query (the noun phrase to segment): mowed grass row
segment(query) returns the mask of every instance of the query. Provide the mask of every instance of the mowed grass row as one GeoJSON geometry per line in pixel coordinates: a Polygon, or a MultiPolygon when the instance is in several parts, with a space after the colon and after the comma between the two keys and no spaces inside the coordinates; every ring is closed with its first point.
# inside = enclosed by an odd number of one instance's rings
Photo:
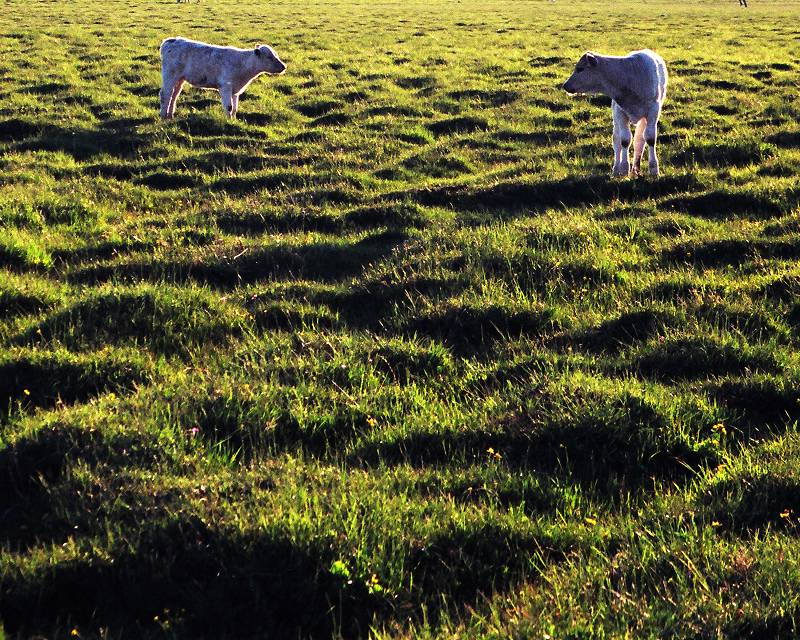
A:
{"type": "Polygon", "coordinates": [[[462,2],[104,2],[9,2],[0,23],[0,636],[105,638],[454,637],[787,637],[797,633],[800,433],[800,301],[800,143],[796,3],[648,3],[648,21],[636,3],[462,2]],[[559,87],[586,48],[616,55],[649,46],[665,57],[672,77],[660,129],[661,179],[612,180],[609,100],[568,97],[559,87]],[[241,46],[270,43],[289,66],[285,76],[258,79],[242,97],[237,121],[226,120],[216,95],[187,88],[170,123],[158,120],[159,43],[172,35],[241,46]]]}

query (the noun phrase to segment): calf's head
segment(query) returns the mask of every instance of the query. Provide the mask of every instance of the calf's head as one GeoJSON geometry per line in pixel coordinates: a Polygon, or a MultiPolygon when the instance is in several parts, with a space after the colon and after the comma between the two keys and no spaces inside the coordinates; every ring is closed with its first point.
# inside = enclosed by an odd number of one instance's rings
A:
{"type": "Polygon", "coordinates": [[[286,69],[286,65],[280,59],[272,48],[267,45],[257,45],[255,48],[255,54],[260,69],[269,74],[282,74],[286,69]]]}
{"type": "Polygon", "coordinates": [[[599,68],[600,62],[597,56],[591,52],[586,52],[579,60],[572,74],[564,84],[562,88],[569,93],[573,94],[586,93],[599,93],[603,90],[599,68]]]}

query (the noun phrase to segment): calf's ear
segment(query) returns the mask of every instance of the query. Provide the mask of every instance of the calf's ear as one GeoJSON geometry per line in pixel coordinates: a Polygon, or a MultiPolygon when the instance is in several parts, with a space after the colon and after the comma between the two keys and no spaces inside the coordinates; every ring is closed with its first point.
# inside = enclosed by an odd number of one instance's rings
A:
{"type": "Polygon", "coordinates": [[[597,66],[598,62],[597,58],[593,53],[589,52],[587,52],[585,56],[586,58],[587,63],[592,67],[597,66]]]}
{"type": "Polygon", "coordinates": [[[261,55],[260,46],[261,45],[257,45],[254,50],[256,56],[260,56],[261,55]]]}

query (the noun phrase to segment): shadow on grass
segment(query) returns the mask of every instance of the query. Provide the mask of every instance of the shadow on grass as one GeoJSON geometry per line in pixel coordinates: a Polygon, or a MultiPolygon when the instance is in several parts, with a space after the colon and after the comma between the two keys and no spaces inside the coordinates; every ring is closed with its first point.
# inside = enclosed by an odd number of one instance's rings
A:
{"type": "Polygon", "coordinates": [[[354,465],[409,464],[417,468],[451,465],[455,460],[467,464],[490,460],[486,451],[490,449],[502,455],[500,463],[510,469],[552,474],[560,474],[608,497],[619,497],[621,491],[645,489],[655,477],[679,481],[692,476],[694,468],[717,461],[720,453],[712,447],[685,440],[670,428],[670,418],[664,411],[637,397],[624,396],[609,402],[598,399],[595,406],[588,406],[563,416],[551,407],[551,416],[543,422],[539,416],[525,412],[512,414],[499,423],[499,429],[490,431],[451,431],[440,433],[415,433],[391,442],[369,442],[351,454],[347,460],[354,465]]]}
{"type": "Polygon", "coordinates": [[[0,359],[0,418],[11,406],[18,405],[26,408],[39,407],[50,407],[84,401],[105,391],[127,389],[144,380],[147,375],[138,364],[100,357],[93,358],[72,356],[64,353],[47,353],[37,352],[0,359]]]}
{"type": "Polygon", "coordinates": [[[159,281],[168,280],[177,282],[196,281],[222,288],[229,288],[273,278],[302,278],[333,282],[358,275],[366,265],[376,262],[389,253],[406,239],[405,233],[393,231],[371,235],[353,244],[339,244],[323,242],[297,246],[286,245],[251,249],[233,258],[216,257],[203,261],[180,263],[147,262],[92,266],[69,275],[71,282],[96,283],[110,280],[125,281],[159,281]]]}
{"type": "Polygon", "coordinates": [[[691,380],[696,379],[754,372],[776,372],[781,370],[781,366],[766,350],[746,348],[704,337],[675,338],[662,343],[635,359],[631,368],[644,377],[667,381],[691,380]]]}
{"type": "Polygon", "coordinates": [[[57,340],[71,348],[100,347],[109,344],[131,343],[150,348],[159,353],[172,354],[186,353],[190,347],[205,343],[219,343],[241,333],[246,323],[244,317],[231,307],[226,308],[211,297],[198,293],[154,288],[150,290],[120,290],[91,296],[74,304],[69,308],[52,314],[17,337],[14,342],[21,344],[34,344],[44,341],[57,340]]]}
{"type": "Polygon", "coordinates": [[[730,412],[732,418],[732,422],[748,438],[766,437],[776,429],[782,429],[800,418],[800,387],[791,379],[767,377],[729,379],[710,384],[706,389],[707,393],[730,412]]]}
{"type": "Polygon", "coordinates": [[[796,240],[770,239],[722,239],[697,242],[684,242],[664,251],[660,256],[663,263],[688,263],[708,267],[737,266],[760,259],[797,259],[800,255],[800,241],[796,240]]]}
{"type": "Polygon", "coordinates": [[[613,353],[618,352],[634,344],[644,342],[650,338],[657,335],[667,328],[680,326],[681,321],[677,314],[665,311],[641,310],[623,314],[612,320],[605,321],[596,327],[580,334],[569,337],[563,344],[576,344],[585,349],[592,352],[604,352],[613,353]]]}
{"type": "Polygon", "coordinates": [[[184,637],[240,638],[245,637],[334,637],[336,630],[345,637],[364,637],[374,615],[389,607],[383,598],[371,594],[362,582],[346,587],[325,569],[331,562],[320,553],[278,538],[224,534],[212,529],[196,516],[185,515],[166,521],[153,522],[137,533],[135,547],[119,550],[109,559],[88,558],[51,564],[37,576],[5,575],[0,583],[4,595],[0,610],[7,632],[21,636],[37,632],[51,632],[55,626],[109,629],[116,638],[164,637],[158,619],[172,619],[171,632],[184,637]]]}
{"type": "Polygon", "coordinates": [[[391,323],[390,317],[395,308],[408,304],[409,300],[424,296],[435,299],[447,297],[463,291],[468,285],[464,280],[456,279],[417,278],[402,284],[383,282],[367,283],[343,292],[327,293],[316,296],[313,301],[327,306],[337,313],[344,322],[354,328],[377,330],[384,329],[391,323]]]}
{"type": "Polygon", "coordinates": [[[129,158],[137,156],[149,143],[147,136],[138,132],[135,124],[124,121],[101,124],[100,129],[87,129],[64,127],[48,124],[40,128],[36,137],[29,137],[15,145],[17,151],[59,151],[72,156],[77,160],[86,160],[96,156],[105,154],[116,157],[129,158]]]}
{"type": "MultiPolygon", "coordinates": [[[[52,494],[58,490],[61,482],[69,483],[67,472],[71,465],[78,461],[94,466],[100,463],[123,465],[135,464],[141,467],[150,467],[165,457],[161,449],[155,442],[148,442],[135,435],[106,438],[95,431],[57,426],[18,440],[0,451],[0,542],[13,548],[26,547],[45,542],[60,542],[75,533],[75,526],[81,524],[84,531],[91,528],[92,513],[84,509],[74,517],[68,516],[58,508],[52,494]]],[[[76,500],[75,493],[68,485],[66,489],[68,503],[76,500]]]]}
{"type": "Polygon", "coordinates": [[[494,304],[483,307],[464,306],[454,307],[413,320],[403,327],[406,333],[413,335],[421,335],[441,340],[459,352],[466,353],[481,349],[498,340],[514,339],[521,336],[530,337],[540,336],[557,331],[562,327],[552,309],[530,310],[511,310],[494,304]]]}
{"type": "Polygon", "coordinates": [[[767,194],[744,192],[714,191],[699,195],[681,196],[666,200],[663,204],[668,207],[672,207],[696,216],[711,218],[723,218],[728,216],[745,215],[750,215],[760,218],[770,218],[777,217],[790,212],[797,205],[797,197],[793,194],[786,194],[782,197],[772,197],[767,194]]]}
{"type": "Polygon", "coordinates": [[[638,201],[698,188],[697,178],[690,174],[663,177],[656,180],[626,180],[616,181],[604,176],[573,177],[552,181],[528,182],[506,182],[488,187],[473,187],[460,185],[418,190],[405,194],[426,205],[452,207],[458,209],[496,211],[500,210],[517,211],[521,209],[538,211],[565,206],[587,206],[611,200],[638,201]]]}
{"type": "Polygon", "coordinates": [[[88,260],[89,261],[109,259],[123,254],[149,250],[153,248],[153,242],[127,239],[125,240],[112,240],[100,242],[94,245],[72,248],[55,249],[50,253],[55,263],[73,264],[88,260]]]}

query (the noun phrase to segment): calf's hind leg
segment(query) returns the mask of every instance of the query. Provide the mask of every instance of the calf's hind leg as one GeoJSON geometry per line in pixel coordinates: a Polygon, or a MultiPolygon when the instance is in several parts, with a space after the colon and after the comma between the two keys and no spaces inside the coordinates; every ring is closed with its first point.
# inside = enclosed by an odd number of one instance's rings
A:
{"type": "Polygon", "coordinates": [[[174,115],[178,98],[181,93],[185,83],[181,78],[176,84],[172,93],[171,99],[168,112],[168,117],[170,118],[174,117],[174,115]]]}
{"type": "Polygon", "coordinates": [[[160,101],[160,113],[162,118],[165,119],[173,117],[175,109],[175,105],[177,98],[181,91],[184,83],[183,79],[171,76],[163,75],[162,88],[159,93],[160,101]]]}
{"type": "Polygon", "coordinates": [[[655,111],[647,117],[647,122],[644,133],[645,140],[648,146],[648,151],[649,171],[652,176],[659,176],[659,164],[656,151],[657,127],[658,118],[660,114],[660,105],[655,111]]]}
{"type": "Polygon", "coordinates": [[[646,120],[644,119],[640,119],[636,126],[634,137],[634,148],[633,171],[634,174],[639,175],[641,168],[641,163],[645,142],[645,134],[646,120]]]}

